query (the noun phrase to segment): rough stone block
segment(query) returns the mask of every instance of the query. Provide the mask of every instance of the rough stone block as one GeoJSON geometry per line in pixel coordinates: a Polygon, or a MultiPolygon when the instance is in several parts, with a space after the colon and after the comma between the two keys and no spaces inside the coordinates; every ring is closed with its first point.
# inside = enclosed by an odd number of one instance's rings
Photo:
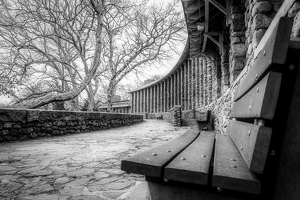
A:
{"type": "Polygon", "coordinates": [[[296,15],[300,10],[300,2],[298,1],[296,1],[293,5],[288,12],[288,17],[295,17],[296,15]]]}
{"type": "Polygon", "coordinates": [[[22,122],[26,120],[27,111],[26,110],[10,109],[0,109],[0,121],[5,122],[15,122],[17,121],[22,122]]]}
{"type": "Polygon", "coordinates": [[[231,44],[236,44],[241,42],[240,38],[238,37],[231,37],[231,44]]]}
{"type": "Polygon", "coordinates": [[[298,12],[295,17],[294,20],[292,30],[292,32],[291,36],[294,37],[300,37],[300,12],[298,12]]]}
{"type": "Polygon", "coordinates": [[[266,31],[266,29],[260,29],[256,31],[254,31],[254,32],[252,40],[252,44],[253,48],[256,48],[257,47],[259,43],[266,31]]]}
{"type": "Polygon", "coordinates": [[[15,123],[17,124],[13,124],[12,127],[13,128],[18,129],[22,128],[22,125],[19,123],[15,123]]]}
{"type": "Polygon", "coordinates": [[[40,110],[28,110],[27,119],[28,122],[34,121],[38,121],[39,120],[40,110]]]}
{"type": "Polygon", "coordinates": [[[4,128],[12,128],[12,123],[4,123],[4,128]]]}
{"type": "Polygon", "coordinates": [[[252,29],[253,30],[255,30],[265,28],[265,29],[269,27],[270,23],[272,22],[272,18],[269,17],[263,14],[258,14],[253,18],[252,29]]]}
{"type": "Polygon", "coordinates": [[[246,56],[246,52],[247,50],[245,44],[239,43],[240,44],[235,44],[231,46],[231,52],[233,57],[244,57],[246,56]]]}
{"type": "Polygon", "coordinates": [[[2,130],[1,133],[1,135],[5,136],[9,134],[9,130],[2,130]]]}
{"type": "Polygon", "coordinates": [[[244,61],[240,59],[233,59],[232,62],[231,68],[231,72],[234,71],[240,70],[239,71],[243,69],[245,65],[244,61]]]}
{"type": "Polygon", "coordinates": [[[266,1],[263,1],[255,3],[252,9],[252,14],[251,14],[253,18],[256,14],[263,13],[269,13],[272,9],[272,4],[270,2],[266,1]]]}

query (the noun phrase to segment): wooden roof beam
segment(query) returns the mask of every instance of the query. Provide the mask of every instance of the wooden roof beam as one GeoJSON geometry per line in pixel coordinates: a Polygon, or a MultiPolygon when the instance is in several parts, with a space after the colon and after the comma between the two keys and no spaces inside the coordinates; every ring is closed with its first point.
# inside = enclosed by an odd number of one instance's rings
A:
{"type": "Polygon", "coordinates": [[[207,37],[218,46],[220,47],[220,43],[214,38],[210,35],[208,34],[203,34],[207,37]]]}
{"type": "Polygon", "coordinates": [[[226,15],[227,15],[227,11],[225,7],[224,7],[219,3],[215,0],[207,0],[211,3],[222,12],[226,15]]]}

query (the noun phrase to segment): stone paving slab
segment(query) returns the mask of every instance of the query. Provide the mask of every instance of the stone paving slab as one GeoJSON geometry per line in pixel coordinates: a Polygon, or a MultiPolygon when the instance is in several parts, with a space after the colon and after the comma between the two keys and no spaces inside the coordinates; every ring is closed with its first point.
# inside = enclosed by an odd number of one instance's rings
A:
{"type": "Polygon", "coordinates": [[[146,184],[143,176],[134,174],[128,174],[120,169],[121,160],[129,156],[170,140],[181,135],[189,128],[187,127],[174,127],[171,123],[161,120],[145,120],[145,122],[127,127],[77,134],[12,143],[0,144],[0,200],[7,200],[110,200],[114,199],[127,200],[147,200],[146,184]]]}

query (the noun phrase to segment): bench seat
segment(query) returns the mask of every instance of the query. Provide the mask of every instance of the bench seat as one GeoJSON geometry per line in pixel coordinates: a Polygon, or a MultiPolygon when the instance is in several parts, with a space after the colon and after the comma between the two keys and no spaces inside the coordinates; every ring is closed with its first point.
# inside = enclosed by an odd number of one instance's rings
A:
{"type": "MultiPolygon", "coordinates": [[[[294,190],[285,188],[288,182],[280,183],[281,179],[293,181],[295,177],[300,180],[298,176],[294,177],[292,173],[285,171],[285,165],[290,170],[299,172],[298,168],[285,164],[293,161],[284,158],[290,155],[295,155],[294,159],[299,160],[299,154],[292,152],[290,146],[295,150],[298,143],[293,143],[291,136],[284,139],[284,135],[293,135],[299,142],[299,127],[300,71],[299,50],[289,48],[289,38],[293,22],[290,18],[282,17],[273,32],[262,51],[245,77],[241,81],[237,88],[227,129],[225,134],[216,134],[212,131],[205,131],[195,134],[196,130],[191,130],[175,140],[122,161],[121,168],[126,171],[143,174],[149,182],[154,181],[151,177],[159,178],[165,184],[170,184],[166,188],[174,186],[174,194],[178,193],[179,187],[183,188],[180,195],[186,199],[203,199],[207,193],[212,194],[208,199],[217,199],[212,189],[225,190],[225,195],[220,199],[244,199],[245,195],[248,199],[273,199],[276,192],[284,196],[289,194],[282,194],[278,188],[288,191],[294,190]],[[201,191],[197,193],[202,197],[185,194],[187,186],[201,191]],[[283,147],[284,157],[274,156],[281,152],[283,140],[288,140],[283,147]],[[151,157],[151,153],[161,152],[162,158],[151,157]],[[173,153],[166,157],[166,151],[176,145],[173,153]],[[276,177],[278,168],[279,174],[287,174],[286,178],[282,175],[276,177]],[[157,168],[149,170],[149,166],[157,166],[157,168]],[[228,198],[227,191],[234,195],[228,198]]],[[[153,199],[169,199],[159,197],[165,196],[162,191],[161,195],[153,199]]],[[[293,47],[300,47],[300,45],[293,43],[293,47]]]]}

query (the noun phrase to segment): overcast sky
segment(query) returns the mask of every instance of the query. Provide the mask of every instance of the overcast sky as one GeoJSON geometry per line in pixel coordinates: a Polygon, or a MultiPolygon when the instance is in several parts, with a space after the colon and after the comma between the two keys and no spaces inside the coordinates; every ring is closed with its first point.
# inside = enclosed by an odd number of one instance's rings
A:
{"type": "MultiPolygon", "coordinates": [[[[149,76],[158,75],[164,76],[165,75],[175,66],[179,59],[180,55],[174,54],[174,56],[172,60],[169,63],[165,62],[165,66],[162,66],[158,68],[153,67],[144,73],[147,73],[149,76]]],[[[0,104],[3,103],[9,103],[10,101],[10,99],[4,96],[0,95],[0,104]]],[[[182,46],[178,46],[178,52],[182,53],[184,46],[184,44],[180,45],[182,46]]],[[[150,2],[155,3],[160,3],[163,1],[159,0],[150,0],[150,2]]],[[[132,78],[134,79],[135,77],[130,77],[121,82],[125,83],[129,81],[127,80],[132,80],[132,78]]],[[[146,77],[141,77],[141,80],[145,80],[147,79],[147,75],[146,77]]],[[[165,3],[172,0],[164,0],[163,3],[165,3]]],[[[180,9],[182,9],[181,5],[180,3],[180,9]]]]}

